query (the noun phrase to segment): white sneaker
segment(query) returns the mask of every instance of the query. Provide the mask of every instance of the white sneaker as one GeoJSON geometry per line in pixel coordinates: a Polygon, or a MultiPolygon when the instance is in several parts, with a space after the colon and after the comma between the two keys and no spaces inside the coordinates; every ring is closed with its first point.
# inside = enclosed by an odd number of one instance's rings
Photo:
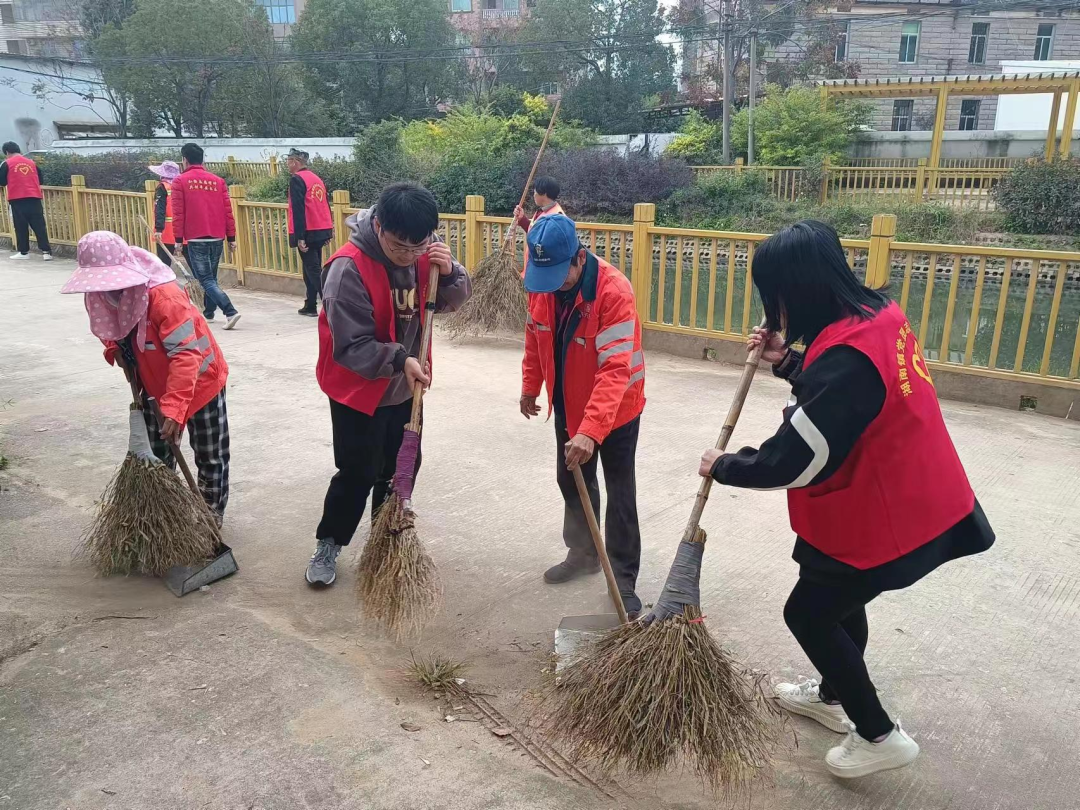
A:
{"type": "Polygon", "coordinates": [[[224,329],[227,330],[232,330],[241,317],[240,313],[237,313],[232,316],[228,317],[224,329]]]}
{"type": "Polygon", "coordinates": [[[23,260],[29,260],[29,254],[14,252],[8,259],[14,261],[23,260]]]}
{"type": "Polygon", "coordinates": [[[43,261],[48,262],[53,261],[53,257],[51,253],[47,252],[42,254],[43,261]]]}
{"type": "Polygon", "coordinates": [[[899,721],[885,739],[878,743],[871,742],[861,737],[851,724],[847,737],[841,745],[831,749],[826,756],[826,766],[833,775],[842,778],[857,778],[881,771],[904,767],[915,760],[920,750],[918,745],[901,727],[899,721]]]}
{"type": "Polygon", "coordinates": [[[780,706],[789,712],[813,719],[830,730],[839,733],[845,733],[851,725],[842,705],[830,705],[821,700],[819,693],[819,684],[817,680],[809,679],[798,684],[780,683],[774,687],[775,698],[780,706]]]}

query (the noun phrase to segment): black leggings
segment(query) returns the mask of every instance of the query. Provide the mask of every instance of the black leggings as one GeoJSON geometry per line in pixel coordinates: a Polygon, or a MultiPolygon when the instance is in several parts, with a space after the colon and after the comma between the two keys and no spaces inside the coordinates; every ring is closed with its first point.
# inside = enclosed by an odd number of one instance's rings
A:
{"type": "Polygon", "coordinates": [[[891,731],[894,723],[881,705],[865,664],[864,655],[868,638],[868,627],[865,606],[879,595],[881,591],[857,587],[841,587],[818,584],[801,578],[791,593],[784,609],[785,622],[812,663],[822,676],[820,695],[823,700],[839,700],[849,718],[864,739],[872,740],[891,731]]]}

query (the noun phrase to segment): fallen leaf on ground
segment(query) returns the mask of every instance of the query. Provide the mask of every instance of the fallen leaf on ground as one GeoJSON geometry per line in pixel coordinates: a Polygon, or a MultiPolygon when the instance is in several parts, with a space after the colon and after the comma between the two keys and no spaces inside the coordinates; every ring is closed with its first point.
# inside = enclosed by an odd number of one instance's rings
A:
{"type": "Polygon", "coordinates": [[[409,732],[416,732],[421,730],[420,726],[413,723],[404,722],[400,724],[402,729],[409,732]]]}
{"type": "Polygon", "coordinates": [[[504,727],[499,727],[491,729],[491,733],[499,737],[504,737],[508,736],[512,734],[512,729],[504,727]]]}

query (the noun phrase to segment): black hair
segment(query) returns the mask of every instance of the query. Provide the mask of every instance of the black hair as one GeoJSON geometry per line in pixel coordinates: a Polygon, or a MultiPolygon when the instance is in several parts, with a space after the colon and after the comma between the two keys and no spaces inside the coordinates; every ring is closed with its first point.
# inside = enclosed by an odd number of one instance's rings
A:
{"type": "Polygon", "coordinates": [[[870,289],[861,284],[850,268],[837,233],[830,225],[814,220],[803,220],[778,232],[760,244],[754,254],[751,277],[761,297],[769,331],[784,330],[788,345],[801,341],[808,346],[826,326],[848,317],[868,319],[888,305],[890,300],[882,291],[870,289]]]}
{"type": "Polygon", "coordinates": [[[534,187],[535,192],[543,195],[554,201],[558,198],[561,188],[558,182],[555,178],[548,176],[542,176],[536,180],[534,187]]]}
{"type": "Polygon", "coordinates": [[[21,149],[14,141],[9,141],[4,143],[0,149],[6,154],[21,154],[21,149]]]}
{"type": "Polygon", "coordinates": [[[384,188],[376,202],[375,215],[381,227],[400,239],[415,244],[423,242],[437,229],[439,216],[437,203],[433,194],[421,185],[410,182],[399,182],[384,188]]]}
{"type": "Polygon", "coordinates": [[[181,149],[181,156],[185,159],[192,165],[202,165],[204,161],[204,150],[198,145],[194,143],[186,143],[181,149]]]}

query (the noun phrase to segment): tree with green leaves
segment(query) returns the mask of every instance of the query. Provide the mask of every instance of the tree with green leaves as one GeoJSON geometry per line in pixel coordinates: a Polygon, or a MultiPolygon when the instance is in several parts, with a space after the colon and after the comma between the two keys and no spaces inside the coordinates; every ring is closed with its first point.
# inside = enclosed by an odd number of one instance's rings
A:
{"type": "Polygon", "coordinates": [[[606,133],[642,131],[642,100],[657,93],[669,93],[675,88],[672,48],[658,39],[666,29],[666,22],[658,0],[546,0],[537,5],[522,32],[522,40],[535,47],[549,42],[551,48],[541,55],[527,57],[531,75],[536,81],[537,87],[527,88],[535,92],[541,82],[557,81],[565,87],[563,106],[566,116],[606,133]]]}
{"type": "Polygon", "coordinates": [[[340,115],[340,127],[347,131],[392,116],[411,119],[433,114],[437,102],[454,88],[460,66],[451,58],[456,36],[449,22],[445,0],[309,0],[291,38],[292,51],[303,56],[317,93],[340,115]],[[333,52],[333,58],[322,56],[333,52]]]}

